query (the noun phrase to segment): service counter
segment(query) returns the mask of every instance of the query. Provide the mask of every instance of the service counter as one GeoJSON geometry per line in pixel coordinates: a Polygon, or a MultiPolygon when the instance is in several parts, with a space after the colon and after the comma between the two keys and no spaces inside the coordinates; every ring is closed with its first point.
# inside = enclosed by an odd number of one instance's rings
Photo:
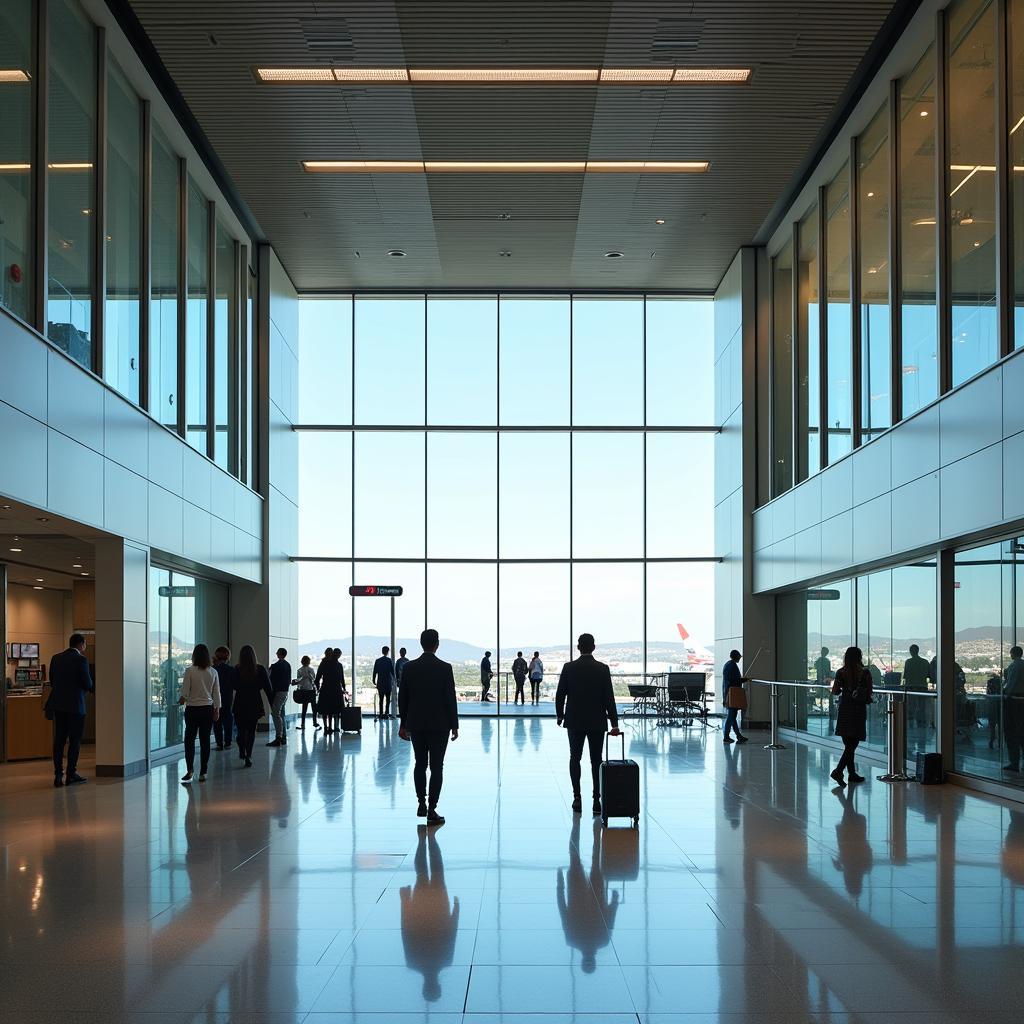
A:
{"type": "Polygon", "coordinates": [[[45,698],[44,693],[33,690],[22,693],[15,690],[9,690],[6,696],[6,754],[9,761],[44,758],[52,755],[52,723],[46,719],[43,709],[45,698]]]}

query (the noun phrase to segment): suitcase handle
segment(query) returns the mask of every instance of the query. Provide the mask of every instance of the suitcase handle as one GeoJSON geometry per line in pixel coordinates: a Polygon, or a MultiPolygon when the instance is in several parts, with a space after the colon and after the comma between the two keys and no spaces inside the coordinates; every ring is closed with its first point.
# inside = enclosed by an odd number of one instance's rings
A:
{"type": "MultiPolygon", "coordinates": [[[[610,733],[606,733],[606,742],[605,759],[606,761],[610,760],[609,753],[610,733]]],[[[624,733],[620,732],[620,738],[622,742],[622,760],[625,761],[625,738],[624,733]]]]}

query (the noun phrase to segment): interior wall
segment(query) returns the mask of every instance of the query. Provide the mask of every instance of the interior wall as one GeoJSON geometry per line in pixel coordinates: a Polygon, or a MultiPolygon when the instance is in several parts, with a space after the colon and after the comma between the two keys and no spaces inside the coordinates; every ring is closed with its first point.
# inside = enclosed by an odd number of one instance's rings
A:
{"type": "Polygon", "coordinates": [[[7,639],[8,643],[38,642],[40,646],[40,663],[47,665],[51,657],[65,649],[71,626],[71,592],[52,590],[35,591],[32,587],[8,582],[7,595],[7,639]]]}

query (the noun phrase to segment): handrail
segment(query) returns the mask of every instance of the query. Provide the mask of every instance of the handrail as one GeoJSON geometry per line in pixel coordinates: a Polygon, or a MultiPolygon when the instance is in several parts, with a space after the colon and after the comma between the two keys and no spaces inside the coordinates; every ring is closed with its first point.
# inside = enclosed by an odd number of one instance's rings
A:
{"type": "MultiPolygon", "coordinates": [[[[790,686],[795,688],[814,689],[824,689],[831,693],[832,684],[824,684],[807,681],[783,680],[768,680],[752,678],[749,682],[770,686],[790,686]]],[[[898,696],[912,695],[918,697],[937,698],[938,694],[935,690],[920,691],[916,690],[873,688],[871,693],[898,696]]]]}

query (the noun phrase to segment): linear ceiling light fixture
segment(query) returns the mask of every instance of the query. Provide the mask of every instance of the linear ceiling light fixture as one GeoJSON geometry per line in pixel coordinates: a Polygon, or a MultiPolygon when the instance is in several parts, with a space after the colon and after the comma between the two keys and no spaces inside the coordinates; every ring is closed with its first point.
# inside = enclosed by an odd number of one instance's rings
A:
{"type": "Polygon", "coordinates": [[[746,83],[753,72],[748,68],[445,68],[357,67],[331,68],[319,66],[302,68],[253,68],[254,75],[259,81],[269,84],[339,83],[346,84],[558,84],[571,85],[604,84],[699,84],[746,83]]]}
{"type": "Polygon", "coordinates": [[[32,165],[29,163],[0,163],[0,173],[7,173],[26,172],[31,170],[32,165]]]}
{"type": "Polygon", "coordinates": [[[301,163],[308,173],[357,174],[382,173],[508,173],[513,174],[526,173],[549,174],[554,173],[665,174],[703,173],[709,171],[709,161],[376,161],[354,160],[306,160],[301,163]]]}
{"type": "Polygon", "coordinates": [[[30,81],[30,77],[24,70],[18,69],[6,69],[0,68],[0,83],[26,83],[30,81]]]}

